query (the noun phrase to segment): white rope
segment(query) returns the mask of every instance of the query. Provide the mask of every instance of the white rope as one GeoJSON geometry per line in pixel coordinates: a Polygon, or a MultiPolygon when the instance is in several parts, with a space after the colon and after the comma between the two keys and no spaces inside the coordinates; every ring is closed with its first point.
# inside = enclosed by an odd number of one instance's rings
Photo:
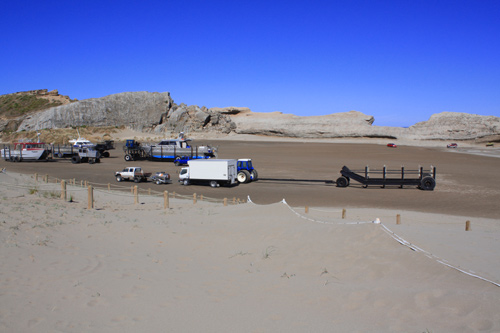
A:
{"type": "Polygon", "coordinates": [[[384,225],[380,224],[383,230],[394,239],[403,245],[417,252],[423,253],[423,254],[439,263],[456,270],[467,275],[471,276],[490,283],[500,288],[500,284],[465,270],[446,262],[445,260],[438,257],[428,252],[413,244],[412,244],[393,232],[384,225]]]}
{"type": "Polygon", "coordinates": [[[307,217],[304,216],[295,211],[293,208],[288,205],[285,199],[284,199],[280,202],[284,204],[289,208],[289,209],[299,217],[306,220],[317,223],[325,224],[329,224],[334,225],[332,224],[343,225],[366,224],[377,223],[381,223],[378,219],[374,221],[368,221],[348,222],[331,222],[318,220],[307,217]]]}

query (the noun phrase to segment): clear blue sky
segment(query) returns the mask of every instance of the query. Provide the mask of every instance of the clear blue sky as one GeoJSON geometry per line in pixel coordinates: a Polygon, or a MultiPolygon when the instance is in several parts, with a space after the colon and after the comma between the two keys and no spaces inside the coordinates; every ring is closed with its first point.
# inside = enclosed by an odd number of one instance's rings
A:
{"type": "Polygon", "coordinates": [[[239,1],[179,0],[123,1],[101,0],[97,1],[3,1],[0,10],[0,94],[37,89],[58,89],[60,93],[80,100],[128,91],[170,92],[175,102],[211,107],[239,106],[248,107],[255,112],[279,111],[302,116],[328,114],[356,110],[375,117],[375,126],[409,126],[428,119],[432,114],[447,111],[500,116],[500,1],[479,0],[471,1],[405,1],[348,0],[338,1],[239,1]]]}

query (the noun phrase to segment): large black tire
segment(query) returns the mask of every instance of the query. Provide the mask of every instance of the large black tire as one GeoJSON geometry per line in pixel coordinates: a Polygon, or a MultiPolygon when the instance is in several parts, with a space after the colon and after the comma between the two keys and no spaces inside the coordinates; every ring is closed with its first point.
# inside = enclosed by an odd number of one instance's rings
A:
{"type": "Polygon", "coordinates": [[[337,188],[338,187],[347,187],[349,184],[349,182],[347,178],[342,176],[343,177],[339,177],[336,181],[337,188]]]}
{"type": "Polygon", "coordinates": [[[89,158],[88,161],[89,164],[94,164],[95,163],[95,159],[93,158],[89,158]]]}
{"type": "Polygon", "coordinates": [[[77,164],[81,162],[80,157],[77,155],[73,156],[72,155],[71,161],[73,164],[77,164]]]}
{"type": "Polygon", "coordinates": [[[116,177],[116,181],[119,182],[123,181],[123,179],[121,175],[117,175],[116,177]]]}
{"type": "Polygon", "coordinates": [[[186,186],[190,185],[189,184],[189,180],[188,179],[184,179],[183,181],[183,185],[186,186]]]}
{"type": "Polygon", "coordinates": [[[134,181],[135,183],[139,183],[141,180],[142,179],[138,177],[134,177],[134,181]]]}
{"type": "Polygon", "coordinates": [[[102,156],[106,158],[110,157],[110,153],[106,151],[102,153],[102,156]]]}
{"type": "Polygon", "coordinates": [[[161,184],[161,180],[156,180],[156,184],[159,185],[161,184]]]}
{"type": "Polygon", "coordinates": [[[238,172],[237,179],[239,183],[248,183],[251,179],[250,173],[246,170],[240,170],[242,171],[238,172]]]}
{"type": "Polygon", "coordinates": [[[176,156],[174,160],[174,164],[177,166],[180,166],[181,162],[180,164],[180,159],[182,159],[178,156],[176,156]]]}
{"type": "Polygon", "coordinates": [[[421,181],[420,185],[420,189],[430,191],[434,190],[436,183],[434,178],[429,176],[425,176],[421,181]]]}
{"type": "Polygon", "coordinates": [[[255,170],[252,170],[250,174],[251,178],[251,181],[257,181],[258,179],[258,174],[257,170],[253,169],[255,170]]]}
{"type": "Polygon", "coordinates": [[[218,182],[214,180],[210,181],[210,185],[213,189],[214,188],[218,187],[218,182]]]}
{"type": "Polygon", "coordinates": [[[127,161],[133,161],[133,159],[131,155],[127,154],[124,156],[125,161],[129,162],[127,161]]]}

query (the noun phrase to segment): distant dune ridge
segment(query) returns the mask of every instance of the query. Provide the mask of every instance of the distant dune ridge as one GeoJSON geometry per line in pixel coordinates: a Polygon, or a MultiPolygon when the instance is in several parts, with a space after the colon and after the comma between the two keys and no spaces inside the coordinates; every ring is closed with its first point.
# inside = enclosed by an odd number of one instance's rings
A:
{"type": "MultiPolygon", "coordinates": [[[[377,138],[419,140],[469,140],[500,141],[500,117],[484,116],[464,113],[446,112],[435,114],[427,121],[420,122],[408,128],[379,126],[373,126],[374,117],[355,111],[344,112],[321,116],[297,116],[280,112],[266,113],[258,113],[242,107],[209,108],[192,105],[175,104],[169,92],[124,92],[103,97],[77,101],[20,117],[10,121],[10,129],[13,121],[18,124],[17,131],[30,131],[44,129],[64,128],[72,126],[123,126],[138,131],[160,134],[168,131],[173,132],[205,133],[225,135],[229,133],[298,138],[377,138]]],[[[9,122],[4,119],[0,121],[0,132],[7,128],[9,122]]]]}

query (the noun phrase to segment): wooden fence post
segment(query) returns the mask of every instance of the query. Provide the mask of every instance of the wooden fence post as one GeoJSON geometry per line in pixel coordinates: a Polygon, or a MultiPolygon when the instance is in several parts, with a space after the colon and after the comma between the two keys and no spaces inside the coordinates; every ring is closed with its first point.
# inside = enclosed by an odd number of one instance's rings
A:
{"type": "Polygon", "coordinates": [[[305,213],[307,214],[309,211],[309,207],[307,206],[305,206],[305,213]]]}
{"type": "Polygon", "coordinates": [[[49,176],[47,173],[45,176],[45,183],[48,183],[49,181],[49,176]]]}
{"type": "Polygon", "coordinates": [[[93,188],[92,186],[88,186],[88,209],[90,209],[94,208],[93,193],[93,188]]]}
{"type": "Polygon", "coordinates": [[[401,224],[401,218],[400,214],[397,214],[396,217],[396,223],[397,225],[401,224]]]}
{"type": "Polygon", "coordinates": [[[168,191],[164,191],[164,209],[170,208],[169,207],[169,198],[168,191]]]}
{"type": "Polygon", "coordinates": [[[465,231],[470,231],[471,230],[470,225],[470,221],[468,220],[467,219],[465,227],[465,231]]]}
{"type": "Polygon", "coordinates": [[[138,185],[134,186],[134,203],[137,204],[139,203],[138,192],[138,186],[136,186],[138,185]]]}
{"type": "Polygon", "coordinates": [[[197,202],[197,196],[195,192],[193,195],[193,204],[196,204],[197,202]]]}
{"type": "Polygon", "coordinates": [[[38,173],[35,173],[35,180],[37,183],[38,179],[38,173]]]}
{"type": "Polygon", "coordinates": [[[345,219],[346,215],[346,209],[342,209],[342,219],[345,219]]]}
{"type": "Polygon", "coordinates": [[[111,186],[109,182],[108,184],[108,191],[112,190],[111,189],[111,186]]]}
{"type": "Polygon", "coordinates": [[[61,182],[61,199],[65,201],[66,201],[67,197],[66,186],[66,182],[67,181],[63,180],[61,182]]]}
{"type": "Polygon", "coordinates": [[[224,202],[223,200],[224,203],[224,206],[227,206],[227,198],[224,198],[224,202]]]}

